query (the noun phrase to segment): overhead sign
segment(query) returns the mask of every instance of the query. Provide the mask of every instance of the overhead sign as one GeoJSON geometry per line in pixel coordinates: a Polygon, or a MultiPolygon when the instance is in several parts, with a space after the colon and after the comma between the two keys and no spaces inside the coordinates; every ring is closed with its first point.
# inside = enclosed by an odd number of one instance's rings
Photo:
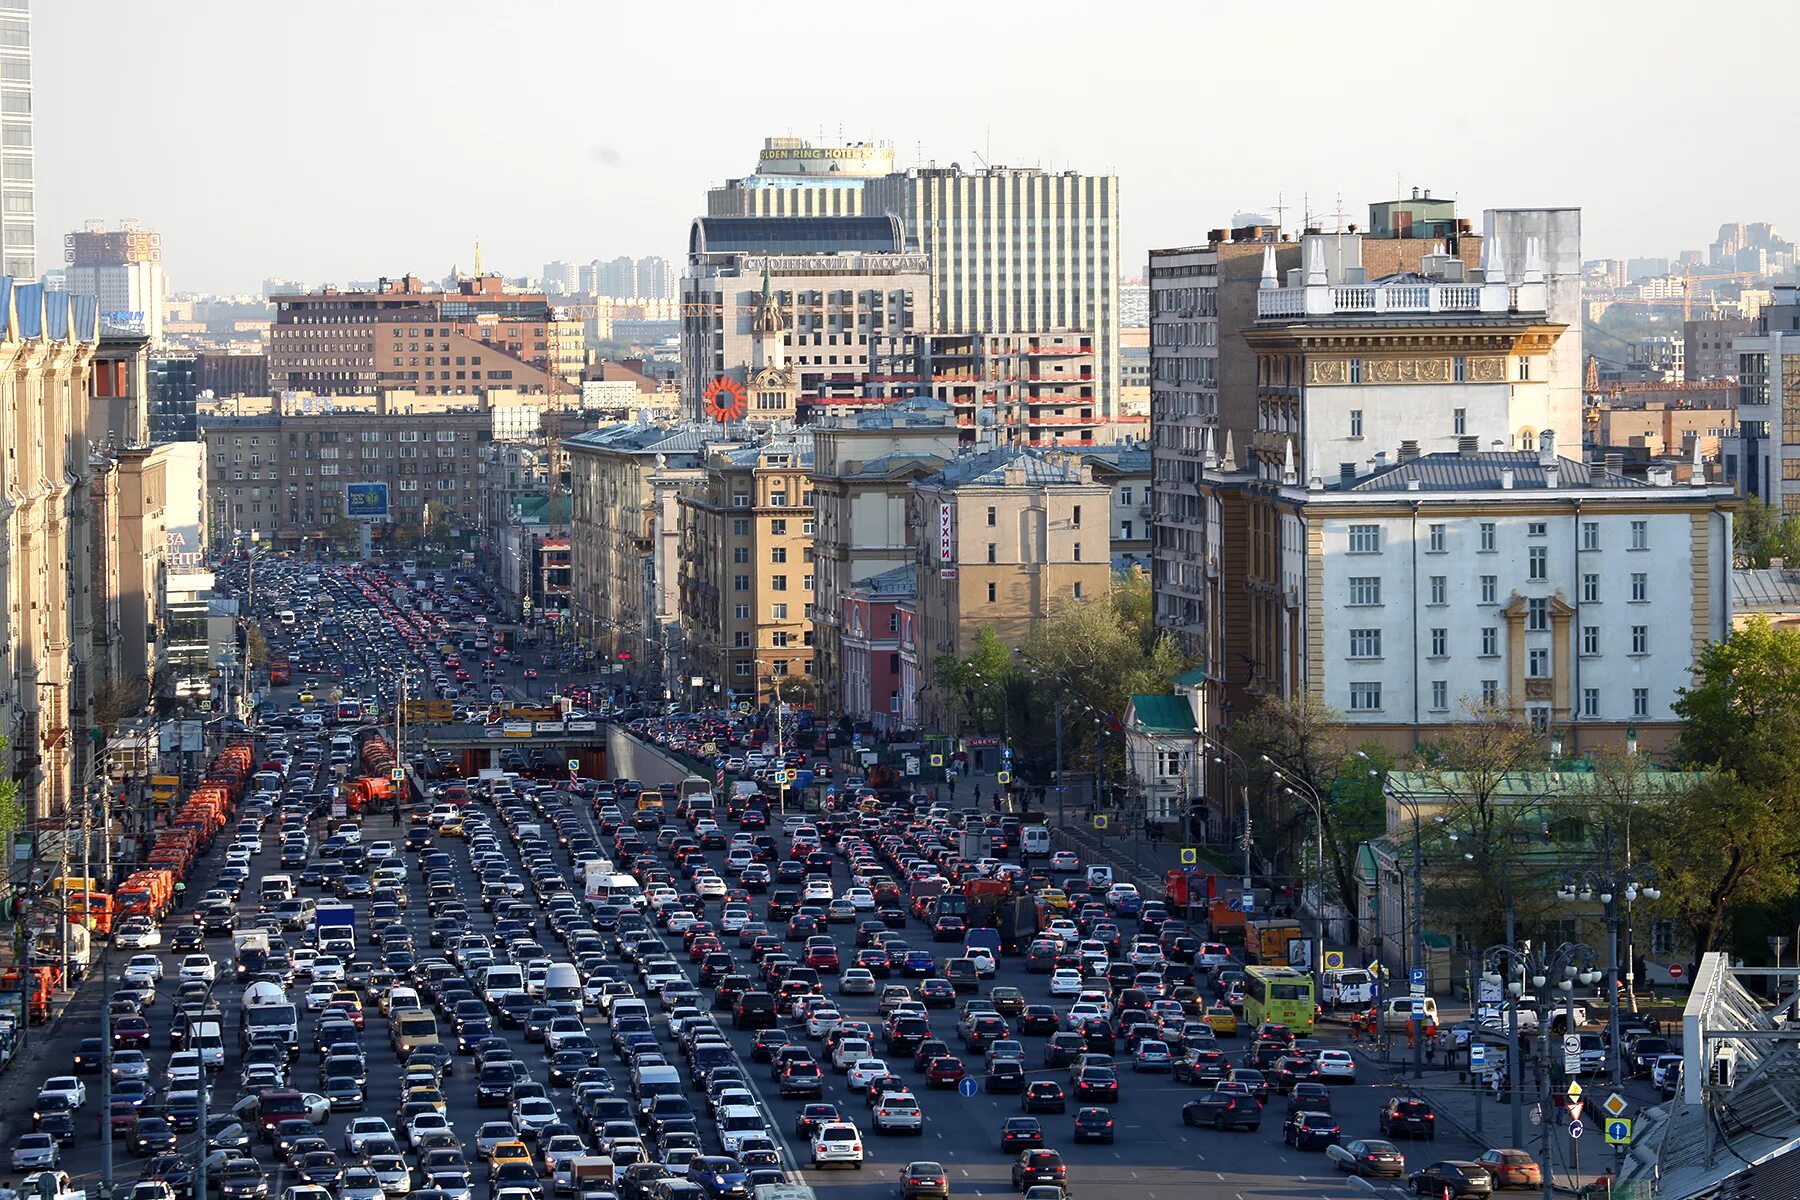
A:
{"type": "Polygon", "coordinates": [[[1422,968],[1412,968],[1409,974],[1410,992],[1415,995],[1423,995],[1427,989],[1427,971],[1422,968]]]}
{"type": "Polygon", "coordinates": [[[1572,1100],[1577,1099],[1584,1093],[1578,1080],[1571,1082],[1567,1090],[1567,1094],[1572,1100]]]}
{"type": "Polygon", "coordinates": [[[1568,1107],[1569,1116],[1572,1123],[1578,1123],[1584,1107],[1583,1101],[1571,1101],[1568,1107]]]}
{"type": "Polygon", "coordinates": [[[578,759],[571,758],[567,760],[567,766],[572,775],[579,772],[580,763],[578,759]]]}
{"type": "Polygon", "coordinates": [[[1622,1145],[1629,1145],[1631,1141],[1633,1123],[1630,1119],[1614,1118],[1605,1123],[1605,1139],[1609,1144],[1622,1145]]]}

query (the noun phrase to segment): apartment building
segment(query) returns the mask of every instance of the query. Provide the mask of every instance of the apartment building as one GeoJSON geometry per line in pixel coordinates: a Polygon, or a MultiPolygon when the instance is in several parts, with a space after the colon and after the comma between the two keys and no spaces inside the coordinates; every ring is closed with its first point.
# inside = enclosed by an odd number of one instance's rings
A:
{"type": "Polygon", "coordinates": [[[815,672],[826,684],[817,702],[821,712],[835,716],[839,710],[838,693],[842,689],[844,597],[857,582],[915,562],[914,543],[921,527],[911,488],[915,482],[938,472],[956,456],[959,438],[954,410],[939,401],[922,398],[895,402],[882,408],[822,419],[814,428],[814,469],[816,574],[812,617],[815,635],[815,672]]]}
{"type": "Polygon", "coordinates": [[[1789,513],[1800,513],[1800,286],[1782,285],[1774,288],[1774,302],[1759,314],[1755,334],[1736,338],[1739,441],[1733,449],[1741,464],[1741,490],[1789,513]]]}
{"type": "MultiPolygon", "coordinates": [[[[1094,334],[1080,330],[1047,330],[1028,333],[965,333],[923,332],[884,339],[877,351],[878,365],[867,375],[862,395],[885,402],[910,396],[929,395],[955,409],[962,446],[985,448],[1001,444],[1049,447],[1091,445],[1111,439],[1110,423],[1101,412],[1094,334]]],[[[833,414],[865,406],[823,395],[818,405],[833,414]]]]}
{"type": "MultiPolygon", "coordinates": [[[[946,655],[965,656],[981,630],[991,628],[1005,645],[1017,645],[1060,606],[1092,600],[1104,602],[1110,593],[1110,496],[1107,484],[1095,481],[1092,467],[1074,453],[1007,447],[962,458],[911,487],[920,525],[916,556],[916,650],[922,665],[946,655]]],[[[961,697],[944,695],[929,678],[922,686],[921,715],[930,728],[956,728],[962,709],[961,697]]]]}
{"type": "Polygon", "coordinates": [[[65,286],[72,294],[95,297],[100,310],[103,329],[109,332],[137,333],[146,336],[154,347],[163,344],[166,286],[162,272],[160,235],[127,220],[117,230],[109,230],[104,221],[89,221],[81,230],[65,235],[65,286]]]}
{"type": "MultiPolygon", "coordinates": [[[[776,433],[763,443],[713,451],[706,459],[699,484],[678,497],[682,549],[679,562],[680,626],[683,644],[683,686],[700,694],[760,703],[769,698],[774,681],[814,679],[812,608],[815,579],[812,434],[802,430],[776,433]]],[[[784,683],[782,695],[791,699],[799,693],[784,683]]]]}
{"type": "Polygon", "coordinates": [[[910,621],[903,637],[903,607],[909,619],[916,596],[916,569],[907,564],[853,583],[844,593],[840,625],[843,660],[840,684],[841,714],[854,722],[866,722],[877,730],[909,729],[916,721],[916,682],[908,680],[905,662],[910,653],[910,621]]]}
{"type": "Polygon", "coordinates": [[[582,325],[552,306],[545,294],[509,290],[498,276],[486,275],[461,280],[456,291],[440,291],[409,275],[396,279],[381,278],[375,291],[343,291],[329,286],[316,292],[274,295],[276,318],[270,333],[267,370],[272,387],[326,395],[369,394],[388,389],[407,389],[423,395],[477,395],[496,388],[533,393],[550,390],[553,371],[558,391],[577,393],[585,355],[582,325]]]}
{"type": "Polygon", "coordinates": [[[659,689],[680,677],[680,562],[683,551],[679,500],[682,493],[703,483],[705,462],[713,451],[732,447],[714,426],[622,424],[585,432],[562,442],[570,461],[571,614],[576,634],[603,664],[659,689]]]}

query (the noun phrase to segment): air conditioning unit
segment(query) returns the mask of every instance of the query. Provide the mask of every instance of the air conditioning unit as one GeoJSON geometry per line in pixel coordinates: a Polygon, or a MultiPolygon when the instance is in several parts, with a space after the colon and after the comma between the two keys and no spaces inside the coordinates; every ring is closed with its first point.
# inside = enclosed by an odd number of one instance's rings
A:
{"type": "Polygon", "coordinates": [[[1737,1055],[1737,1046],[1729,1044],[1720,1045],[1712,1061],[1711,1068],[1712,1085],[1716,1088],[1728,1091],[1734,1087],[1737,1055]]]}

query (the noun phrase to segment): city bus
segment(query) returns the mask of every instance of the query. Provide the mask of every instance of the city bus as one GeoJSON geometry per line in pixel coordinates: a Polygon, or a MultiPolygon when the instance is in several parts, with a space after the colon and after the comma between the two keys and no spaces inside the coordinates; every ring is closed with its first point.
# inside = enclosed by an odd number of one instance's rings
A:
{"type": "Polygon", "coordinates": [[[1243,1016],[1252,1031],[1266,1021],[1288,1025],[1296,1035],[1309,1036],[1315,1028],[1315,989],[1312,975],[1284,966],[1247,965],[1244,969],[1245,980],[1243,1016]]]}

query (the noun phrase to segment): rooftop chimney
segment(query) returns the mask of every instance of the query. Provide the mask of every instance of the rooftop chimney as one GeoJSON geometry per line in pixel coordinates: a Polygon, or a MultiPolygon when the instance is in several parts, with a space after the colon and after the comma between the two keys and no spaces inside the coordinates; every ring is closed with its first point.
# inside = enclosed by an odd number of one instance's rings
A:
{"type": "Polygon", "coordinates": [[[1540,432],[1538,445],[1539,463],[1542,467],[1551,468],[1557,463],[1555,435],[1554,430],[1546,429],[1540,432]]]}
{"type": "Polygon", "coordinates": [[[1514,471],[1510,468],[1503,468],[1500,474],[1500,485],[1503,490],[1512,490],[1514,486],[1514,471]]]}
{"type": "Polygon", "coordinates": [[[1611,474],[1621,474],[1623,469],[1624,459],[1623,454],[1618,452],[1609,452],[1604,455],[1604,469],[1611,474]]]}
{"type": "Polygon", "coordinates": [[[1418,441],[1410,439],[1401,441],[1398,453],[1398,462],[1407,463],[1414,461],[1420,457],[1418,441]]]}
{"type": "Polygon", "coordinates": [[[1471,435],[1458,437],[1458,455],[1464,457],[1472,457],[1480,453],[1479,446],[1479,439],[1471,435]]]}
{"type": "Polygon", "coordinates": [[[1356,477],[1356,467],[1355,463],[1345,462],[1340,464],[1340,480],[1345,483],[1351,483],[1355,481],[1356,477]]]}

